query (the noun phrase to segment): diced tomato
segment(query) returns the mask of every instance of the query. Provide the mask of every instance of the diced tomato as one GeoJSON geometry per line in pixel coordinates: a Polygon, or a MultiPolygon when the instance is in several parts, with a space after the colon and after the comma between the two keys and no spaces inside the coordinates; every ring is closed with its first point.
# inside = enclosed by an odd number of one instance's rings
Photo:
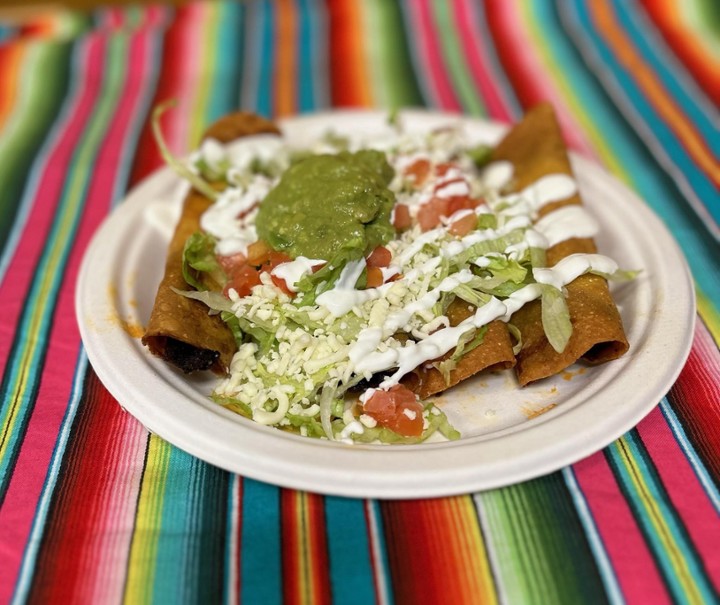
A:
{"type": "Polygon", "coordinates": [[[398,231],[403,231],[409,229],[412,223],[409,208],[406,204],[396,204],[393,213],[393,226],[398,231]]]}
{"type": "Polygon", "coordinates": [[[474,230],[477,224],[477,217],[474,212],[470,212],[451,222],[448,227],[448,231],[452,234],[461,237],[469,233],[474,230]]]}
{"type": "Polygon", "coordinates": [[[421,205],[419,209],[417,219],[422,231],[427,231],[434,228],[440,224],[440,220],[442,216],[447,216],[448,199],[435,197],[421,205]]]}
{"type": "Polygon", "coordinates": [[[218,255],[217,258],[218,262],[226,275],[230,276],[240,267],[246,264],[247,260],[245,256],[241,253],[238,253],[226,256],[218,255]]]}
{"type": "Polygon", "coordinates": [[[404,176],[407,177],[416,188],[420,188],[427,179],[431,171],[431,164],[429,160],[425,158],[419,158],[405,168],[403,172],[404,176]]]}
{"type": "Polygon", "coordinates": [[[450,162],[446,162],[444,163],[436,164],[435,171],[436,176],[441,177],[445,176],[450,170],[457,167],[457,165],[450,162]]]}
{"type": "Polygon", "coordinates": [[[376,288],[380,286],[384,283],[384,277],[382,271],[379,267],[369,266],[367,268],[366,288],[376,288]]]}
{"type": "Polygon", "coordinates": [[[286,280],[282,278],[275,275],[271,274],[271,278],[273,283],[281,290],[290,297],[293,297],[297,294],[294,292],[288,287],[286,280]]]}
{"type": "Polygon", "coordinates": [[[390,250],[383,246],[377,246],[366,259],[367,267],[388,267],[392,258],[390,250]]]}
{"type": "Polygon", "coordinates": [[[453,196],[448,198],[447,199],[447,216],[452,216],[456,211],[467,209],[473,209],[479,205],[480,200],[474,199],[468,196],[453,196]]]}
{"type": "Polygon", "coordinates": [[[421,436],[423,429],[423,408],[412,391],[401,385],[396,385],[385,391],[377,389],[363,405],[363,413],[372,417],[382,426],[386,427],[403,436],[421,436]]]}
{"type": "Polygon", "coordinates": [[[224,290],[224,294],[227,295],[230,288],[234,289],[240,297],[248,296],[254,286],[260,284],[260,274],[258,270],[248,265],[243,265],[235,270],[231,276],[229,281],[224,290]]]}

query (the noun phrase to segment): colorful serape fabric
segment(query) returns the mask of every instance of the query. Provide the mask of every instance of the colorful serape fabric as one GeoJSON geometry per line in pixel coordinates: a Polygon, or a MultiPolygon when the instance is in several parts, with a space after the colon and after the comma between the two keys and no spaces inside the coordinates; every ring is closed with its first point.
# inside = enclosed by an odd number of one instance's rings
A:
{"type": "Polygon", "coordinates": [[[33,603],[566,603],[713,603],[720,592],[720,166],[720,4],[712,0],[453,0],[242,1],[41,13],[26,22],[0,26],[0,602],[33,603]],[[638,426],[601,452],[557,473],[503,489],[434,500],[372,501],[327,497],[278,488],[219,470],[154,437],[122,409],[99,382],[85,356],[74,317],[74,289],[81,257],[99,223],[135,183],[162,165],[148,125],[152,106],[174,96],[180,103],[165,124],[169,144],[179,154],[192,148],[206,124],[238,106],[271,117],[342,106],[381,107],[427,106],[505,121],[517,119],[527,107],[547,98],[555,105],[571,148],[595,160],[637,192],[663,220],[684,250],[695,279],[700,311],[690,358],[673,388],[638,426]]]}

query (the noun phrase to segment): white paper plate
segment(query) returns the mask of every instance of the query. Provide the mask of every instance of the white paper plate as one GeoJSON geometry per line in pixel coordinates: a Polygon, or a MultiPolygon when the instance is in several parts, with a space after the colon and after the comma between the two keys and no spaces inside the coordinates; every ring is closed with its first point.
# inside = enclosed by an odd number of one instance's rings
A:
{"type": "MultiPolygon", "coordinates": [[[[441,398],[440,404],[463,437],[460,441],[427,443],[411,446],[349,445],[292,435],[251,422],[216,405],[207,398],[216,379],[210,376],[188,378],[150,355],[130,328],[146,325],[163,271],[167,245],[179,213],[184,187],[169,169],[161,170],[139,185],[100,227],[85,255],[76,292],[77,317],[87,354],[97,375],[122,406],[153,432],[203,460],[243,475],[283,486],[322,493],[375,498],[416,498],[465,493],[510,484],[549,473],[600,450],[632,427],[656,405],[675,380],[689,352],[695,316],[694,286],[681,252],[658,218],[630,191],[586,159],[572,158],[584,200],[601,225],[598,247],[625,268],[643,270],[636,281],[612,288],[632,347],[623,359],[595,368],[576,366],[556,377],[519,390],[511,372],[470,379],[441,398]]],[[[386,128],[386,113],[345,111],[293,118],[280,123],[287,139],[302,143],[331,127],[343,133],[370,135],[386,128]]],[[[504,126],[445,114],[410,111],[401,115],[408,129],[424,129],[459,120],[475,140],[494,143],[503,132],[504,126]]]]}

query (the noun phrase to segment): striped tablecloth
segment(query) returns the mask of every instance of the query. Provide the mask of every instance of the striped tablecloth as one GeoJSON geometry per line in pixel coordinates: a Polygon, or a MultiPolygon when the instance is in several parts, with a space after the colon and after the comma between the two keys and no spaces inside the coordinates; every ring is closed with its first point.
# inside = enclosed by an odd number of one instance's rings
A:
{"type": "Polygon", "coordinates": [[[0,25],[0,366],[3,370],[0,416],[0,602],[67,603],[281,603],[618,603],[714,603],[720,588],[720,227],[718,105],[720,101],[720,5],[714,0],[555,0],[418,0],[414,2],[331,0],[248,2],[193,3],[185,6],[42,13],[25,22],[0,25]],[[79,264],[93,231],[133,185],[161,165],[148,124],[152,106],[172,96],[180,101],[166,125],[170,145],[179,154],[193,147],[206,124],[238,106],[274,117],[336,106],[383,107],[426,106],[511,122],[540,99],[554,102],[571,148],[595,160],[637,192],[664,221],[683,249],[694,274],[700,312],[690,357],[676,384],[641,423],[603,451],[551,475],[502,489],[435,500],[381,501],[324,497],[275,487],[221,471],[148,434],[103,388],[84,354],[74,316],[73,295],[79,264]]]}

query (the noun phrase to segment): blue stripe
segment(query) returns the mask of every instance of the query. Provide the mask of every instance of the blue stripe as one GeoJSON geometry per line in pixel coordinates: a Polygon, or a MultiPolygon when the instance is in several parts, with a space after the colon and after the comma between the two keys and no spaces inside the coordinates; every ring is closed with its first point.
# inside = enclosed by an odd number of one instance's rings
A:
{"type": "MultiPolygon", "coordinates": [[[[501,98],[507,103],[509,113],[515,119],[519,119],[523,113],[523,109],[512,85],[508,78],[496,52],[490,27],[487,18],[487,14],[485,10],[485,4],[482,2],[469,2],[470,7],[477,16],[477,25],[482,35],[477,43],[481,48],[481,53],[486,59],[489,65],[493,80],[498,87],[502,89],[501,98]]],[[[537,4],[544,5],[544,3],[528,3],[528,7],[535,7],[537,4]]]]}
{"type": "Polygon", "coordinates": [[[363,500],[332,497],[325,497],[325,507],[331,587],[334,601],[350,605],[355,604],[362,605],[375,602],[371,548],[368,538],[368,529],[363,500]]]}
{"type": "Polygon", "coordinates": [[[652,69],[656,77],[661,81],[664,88],[672,94],[677,105],[681,106],[684,114],[695,123],[698,134],[716,155],[720,155],[720,138],[717,134],[719,114],[716,108],[713,116],[714,122],[706,112],[710,102],[698,88],[690,92],[686,87],[691,81],[684,72],[678,73],[676,69],[678,65],[671,60],[672,55],[656,31],[648,43],[650,26],[645,16],[645,23],[641,22],[643,9],[637,6],[636,0],[632,2],[612,0],[618,18],[644,60],[652,69]],[[660,54],[661,49],[667,51],[660,54]]]}
{"type": "Polygon", "coordinates": [[[548,34],[545,39],[567,77],[576,93],[586,115],[592,119],[613,154],[624,168],[632,186],[644,200],[663,220],[676,239],[685,254],[698,286],[710,300],[720,300],[720,275],[717,269],[717,260],[720,256],[720,245],[712,237],[694,212],[689,208],[685,199],[633,131],[596,79],[596,75],[591,66],[579,60],[577,51],[588,52],[586,36],[577,26],[577,14],[566,9],[571,5],[556,3],[554,10],[548,9],[538,13],[543,30],[548,34]],[[570,44],[566,37],[569,33],[578,49],[570,44]],[[563,20],[562,28],[557,21],[558,17],[563,20]]]}
{"type": "Polygon", "coordinates": [[[677,574],[669,551],[659,536],[643,504],[644,496],[637,492],[628,468],[622,460],[623,456],[620,452],[624,444],[627,449],[631,464],[635,464],[649,492],[647,498],[657,507],[664,526],[668,529],[672,545],[670,550],[676,550],[687,567],[689,575],[683,580],[693,585],[706,603],[713,602],[714,591],[708,580],[706,571],[702,565],[685,529],[670,502],[655,468],[648,465],[649,457],[640,441],[636,431],[632,430],[605,450],[616,473],[629,504],[633,510],[636,521],[640,526],[667,583],[677,602],[687,602],[688,597],[683,588],[682,580],[677,574]]]}
{"type": "Polygon", "coordinates": [[[376,529],[376,541],[380,559],[375,563],[380,565],[380,569],[377,570],[377,574],[381,576],[382,583],[378,588],[383,592],[379,595],[381,603],[395,603],[387,546],[385,538],[385,531],[380,503],[375,500],[370,500],[366,503],[373,518],[376,529]]]}
{"type": "Polygon", "coordinates": [[[259,64],[259,71],[258,75],[256,109],[259,114],[267,116],[273,116],[275,107],[274,100],[274,82],[275,42],[273,28],[273,4],[269,2],[262,2],[259,6],[257,27],[260,34],[259,52],[254,58],[259,64]]]}
{"type": "Polygon", "coordinates": [[[243,494],[241,544],[241,589],[240,602],[246,605],[273,605],[282,603],[281,539],[280,535],[281,521],[279,488],[263,483],[245,478],[243,482],[243,494]]]}
{"type": "Polygon", "coordinates": [[[660,409],[685,456],[715,509],[720,513],[720,492],[714,482],[704,463],[700,458],[692,445],[669,400],[666,396],[660,403],[660,409]]]}
{"type": "Polygon", "coordinates": [[[601,537],[598,532],[595,522],[584,495],[575,477],[572,467],[565,467],[561,472],[568,490],[572,498],[579,519],[585,533],[607,595],[610,603],[624,603],[624,597],[601,537]]]}
{"type": "Polygon", "coordinates": [[[314,41],[318,34],[314,30],[313,15],[317,7],[308,7],[308,0],[299,0],[298,54],[297,95],[297,107],[299,112],[306,112],[315,108],[317,103],[315,97],[315,84],[314,41]]]}
{"type": "Polygon", "coordinates": [[[239,63],[238,59],[241,55],[244,41],[243,30],[243,15],[244,7],[240,4],[223,2],[215,5],[208,5],[209,10],[213,7],[219,12],[215,59],[211,69],[212,80],[211,87],[212,93],[207,107],[208,115],[204,117],[207,124],[211,123],[227,113],[238,110],[237,103],[237,96],[238,92],[235,88],[236,81],[234,75],[239,63]]]}
{"type": "Polygon", "coordinates": [[[614,53],[595,29],[587,5],[577,0],[571,4],[578,19],[578,24],[582,27],[585,40],[593,43],[593,48],[602,62],[602,67],[595,65],[600,75],[604,74],[610,78],[615,94],[625,98],[625,110],[633,114],[636,121],[635,129],[646,137],[653,148],[653,153],[664,153],[669,161],[673,163],[676,172],[684,176],[692,189],[716,224],[716,229],[720,221],[720,204],[717,204],[717,193],[714,186],[684,149],[682,140],[677,137],[665,121],[659,117],[655,108],[647,99],[641,89],[637,86],[636,81],[617,60],[614,53]]]}
{"type": "MultiPolygon", "coordinates": [[[[28,366],[29,385],[22,391],[20,400],[13,402],[8,395],[13,387],[15,377],[22,376],[21,368],[23,360],[20,354],[22,347],[13,349],[12,357],[8,361],[0,396],[0,423],[8,417],[13,405],[17,406],[15,429],[6,436],[7,447],[5,455],[0,463],[0,502],[3,498],[15,460],[25,432],[25,428],[31,413],[39,384],[40,369],[44,363],[47,349],[41,344],[47,337],[56,303],[57,293],[63,282],[65,267],[74,242],[74,236],[81,218],[99,147],[103,141],[103,134],[112,119],[113,103],[104,107],[101,101],[96,105],[70,164],[70,175],[76,170],[81,177],[80,189],[77,193],[78,199],[74,199],[75,193],[69,189],[74,180],[71,175],[65,182],[53,223],[47,236],[44,249],[36,269],[35,277],[26,300],[33,301],[39,300],[39,289],[44,278],[48,273],[48,264],[57,260],[57,268],[50,278],[49,290],[41,317],[32,315],[27,311],[32,307],[25,307],[16,334],[22,338],[27,335],[32,324],[38,324],[38,343],[33,347],[28,366]],[[49,253],[58,241],[63,216],[71,210],[70,205],[75,213],[69,216],[70,224],[68,237],[60,243],[56,256],[51,257],[49,253]],[[91,158],[87,166],[79,166],[77,156],[87,149],[91,158]],[[96,133],[97,120],[104,119],[96,133]],[[102,108],[108,113],[104,116],[98,113],[102,108]]],[[[116,89],[125,77],[125,71],[117,74],[107,73],[100,92],[100,98],[118,100],[120,96],[116,89]],[[113,76],[118,79],[110,81],[113,76]]],[[[114,41],[126,40],[126,35],[119,35],[109,41],[108,55],[118,52],[112,47],[114,41]]]]}
{"type": "Polygon", "coordinates": [[[82,395],[84,382],[88,366],[88,360],[83,348],[81,348],[76,366],[70,398],[60,428],[57,440],[54,447],[48,472],[45,479],[33,520],[29,538],[26,544],[12,602],[18,604],[26,602],[32,583],[33,575],[42,538],[46,525],[49,508],[53,496],[70,433],[73,425],[82,395]]]}

